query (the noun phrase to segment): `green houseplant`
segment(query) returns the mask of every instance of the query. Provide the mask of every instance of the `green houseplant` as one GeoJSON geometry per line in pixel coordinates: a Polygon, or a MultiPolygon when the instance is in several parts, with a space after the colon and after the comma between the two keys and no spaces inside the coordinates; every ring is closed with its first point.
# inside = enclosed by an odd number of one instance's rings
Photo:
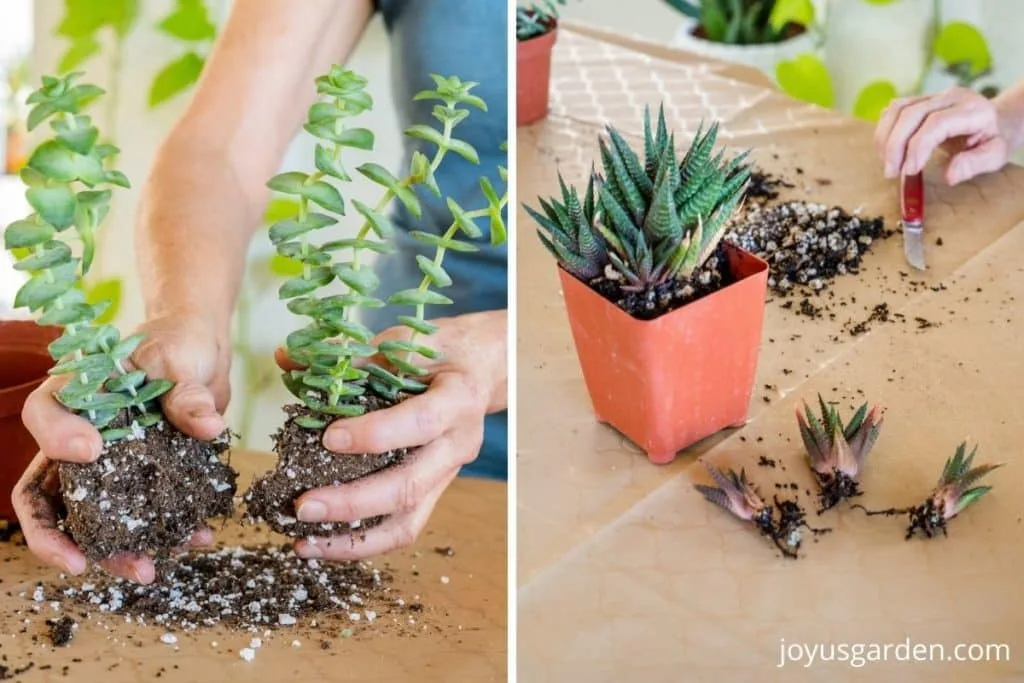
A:
{"type": "Polygon", "coordinates": [[[549,104],[552,50],[557,38],[559,6],[565,5],[566,0],[540,0],[516,6],[517,66],[517,123],[522,126],[532,124],[546,117],[549,104]]]}
{"type": "Polygon", "coordinates": [[[598,419],[612,425],[644,449],[653,462],[670,462],[677,451],[727,426],[744,423],[752,389],[763,316],[768,264],[721,241],[727,222],[742,200],[750,173],[743,153],[726,161],[724,151],[716,151],[718,124],[700,130],[680,160],[662,110],[653,126],[649,110],[644,116],[644,149],[638,154],[613,127],[599,145],[603,173],[593,172],[582,191],[560,180],[560,198],[539,199],[540,210],[524,207],[539,226],[539,237],[558,263],[569,319],[584,377],[598,419]]]}
{"type": "Polygon", "coordinates": [[[16,268],[31,275],[17,294],[15,305],[37,313],[39,324],[63,327],[62,335],[48,346],[55,365],[49,373],[68,379],[53,395],[63,406],[98,428],[106,444],[98,460],[91,464],[60,463],[59,473],[66,509],[63,525],[89,558],[97,560],[119,553],[167,552],[183,544],[207,518],[231,513],[236,474],[217,457],[227,449],[226,437],[214,443],[201,442],[181,433],[163,418],[158,399],[174,386],[169,380],[151,378],[131,365],[131,355],[144,341],[143,335],[122,336],[115,326],[98,321],[110,301],[87,302],[81,285],[94,259],[97,230],[107,214],[113,187],[129,187],[128,179],[110,165],[118,149],[98,141],[99,131],[83,110],[104,92],[96,86],[77,82],[81,73],[71,73],[61,78],[47,77],[30,97],[29,130],[48,122],[53,135],[38,146],[20,173],[33,214],[8,226],[4,234],[5,247],[20,255],[16,268]],[[160,488],[151,487],[154,476],[160,480],[160,488]]]}
{"type": "Polygon", "coordinates": [[[815,8],[811,0],[664,0],[667,4],[680,12],[682,21],[674,36],[673,43],[684,49],[705,56],[743,64],[757,68],[770,77],[774,76],[777,64],[814,49],[815,39],[812,29],[816,26],[815,8]]]}
{"type": "MultiPolygon", "coordinates": [[[[298,198],[298,215],[272,225],[268,234],[280,256],[300,262],[302,271],[282,284],[278,293],[293,313],[309,321],[286,337],[287,356],[301,368],[283,373],[283,382],[301,403],[285,407],[287,422],[274,436],[277,468],[255,482],[246,496],[250,518],[265,520],[275,531],[296,537],[328,535],[350,531],[356,523],[301,523],[295,519],[294,498],[310,489],[358,479],[402,461],[405,451],[338,457],[321,446],[323,430],[333,421],[388,407],[429,387],[416,358],[438,358],[438,353],[427,344],[436,327],[427,319],[427,307],[453,303],[440,291],[453,283],[443,265],[447,251],[477,251],[474,241],[485,235],[476,221],[488,218],[492,245],[506,241],[502,214],[508,198],[499,195],[486,176],[480,178],[481,208],[466,209],[447,196],[451,224],[441,235],[415,230],[411,236],[434,249],[434,258],[416,257],[423,277],[419,287],[396,292],[385,301],[375,295],[380,282],[368,257],[391,250],[388,240],[394,229],[385,212],[393,201],[401,202],[416,219],[423,209],[414,188],[421,187],[439,197],[445,197],[433,174],[452,152],[472,163],[479,163],[478,151],[455,135],[459,125],[474,109],[486,111],[486,103],[471,92],[477,84],[434,75],[435,89],[418,93],[415,99],[434,101],[435,126],[417,124],[406,130],[406,135],[425,142],[434,154],[414,153],[407,173],[402,179],[372,161],[354,168],[360,176],[384,189],[383,197],[372,207],[355,200],[346,202],[338,188],[354,179],[347,169],[346,149],[372,151],[375,137],[369,129],[347,125],[351,119],[369,111],[373,104],[362,76],[337,66],[316,81],[321,100],[310,106],[305,127],[317,140],[314,173],[285,172],[267,182],[272,190],[298,198]],[[409,331],[406,339],[373,344],[375,333],[359,321],[358,311],[388,304],[410,309],[395,320],[409,331]],[[348,204],[356,211],[358,232],[341,240],[312,240],[347,213],[348,204]],[[329,294],[322,290],[333,282],[341,285],[341,293],[329,294]]],[[[380,520],[361,520],[363,528],[380,520]]]]}

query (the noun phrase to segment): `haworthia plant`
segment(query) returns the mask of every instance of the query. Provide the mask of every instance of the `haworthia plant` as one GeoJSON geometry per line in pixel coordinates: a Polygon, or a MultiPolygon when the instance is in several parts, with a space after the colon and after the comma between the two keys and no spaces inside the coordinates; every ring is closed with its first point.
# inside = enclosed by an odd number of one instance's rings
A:
{"type": "Polygon", "coordinates": [[[516,26],[517,40],[527,40],[544,34],[550,31],[554,22],[559,18],[560,6],[565,5],[567,0],[538,0],[527,4],[518,5],[516,9],[516,26]]]}
{"type": "Polygon", "coordinates": [[[63,327],[63,334],[48,347],[56,364],[50,374],[71,376],[55,396],[65,407],[90,421],[107,440],[117,440],[161,421],[162,416],[154,401],[173,387],[173,383],[164,379],[148,380],[144,371],[127,369],[125,362],[143,340],[143,334],[122,339],[117,327],[97,322],[111,302],[104,300],[88,303],[80,285],[90,268],[95,252],[95,233],[109,210],[113,186],[130,187],[125,175],[110,167],[110,160],[119,151],[111,145],[98,143],[99,132],[88,115],[81,112],[104,92],[98,86],[77,82],[82,74],[75,72],[60,78],[43,76],[42,87],[31,94],[27,101],[33,106],[27,119],[30,131],[48,121],[54,135],[40,144],[20,173],[33,214],[8,226],[4,233],[5,248],[22,255],[14,267],[30,276],[16,295],[15,305],[39,314],[38,323],[63,327]],[[124,411],[128,411],[131,427],[107,428],[124,411]]]}
{"type": "Polygon", "coordinates": [[[270,229],[270,237],[280,256],[300,262],[303,271],[283,283],[278,293],[293,313],[310,318],[310,323],[286,337],[287,354],[304,368],[284,373],[285,385],[315,414],[297,417],[298,424],[315,430],[336,417],[353,417],[367,410],[358,399],[370,389],[384,398],[427,388],[417,378],[424,373],[411,359],[413,353],[433,359],[437,352],[414,341],[417,334],[431,334],[435,328],[424,317],[425,306],[452,302],[433,288],[452,284],[442,265],[446,250],[475,250],[472,244],[455,238],[459,231],[474,239],[482,233],[473,221],[482,216],[491,216],[493,240],[505,236],[500,214],[506,200],[498,197],[488,180],[481,180],[481,188],[489,204],[486,209],[466,212],[451,199],[446,200],[454,218],[453,227],[442,236],[413,231],[413,237],[436,248],[435,259],[418,258],[418,264],[425,277],[420,287],[395,293],[388,303],[414,306],[415,315],[400,316],[397,322],[413,330],[412,339],[375,347],[371,343],[375,334],[356,319],[356,311],[386,305],[375,293],[380,283],[372,267],[365,262],[366,252],[387,253],[393,227],[385,211],[397,199],[415,219],[423,214],[414,186],[425,186],[436,196],[442,196],[434,175],[450,151],[475,164],[479,162],[478,151],[454,135],[458,125],[470,114],[470,108],[486,110],[486,102],[471,93],[476,83],[432,75],[436,88],[415,94],[416,100],[437,102],[432,111],[441,128],[418,124],[406,130],[406,134],[434,147],[432,159],[419,151],[413,155],[407,176],[399,178],[379,164],[367,162],[354,170],[386,191],[373,207],[352,199],[350,204],[360,216],[361,226],[354,237],[315,244],[310,242],[311,235],[334,224],[346,213],[346,201],[337,186],[353,181],[341,159],[346,148],[373,150],[374,134],[365,128],[347,126],[347,121],[373,108],[364,77],[337,65],[315,82],[321,98],[309,108],[305,130],[317,139],[314,173],[285,172],[268,181],[269,189],[298,198],[298,216],[277,222],[270,229]],[[316,292],[336,281],[344,285],[343,293],[319,297],[316,292]],[[392,369],[361,361],[379,353],[386,358],[392,369]],[[336,263],[334,253],[347,253],[350,259],[336,263]]]}
{"type": "Polygon", "coordinates": [[[681,161],[677,157],[674,134],[668,133],[663,108],[654,127],[648,110],[644,115],[644,160],[614,127],[608,126],[608,141],[600,140],[603,175],[592,171],[582,201],[578,190],[560,179],[561,199],[540,200],[541,211],[525,206],[526,211],[538,222],[540,239],[567,272],[586,282],[596,278],[611,264],[625,279],[623,289],[640,291],[674,279],[688,279],[712,254],[722,238],[728,221],[742,200],[750,175],[746,151],[726,161],[724,151],[715,152],[718,123],[704,129],[703,123],[681,161]]]}

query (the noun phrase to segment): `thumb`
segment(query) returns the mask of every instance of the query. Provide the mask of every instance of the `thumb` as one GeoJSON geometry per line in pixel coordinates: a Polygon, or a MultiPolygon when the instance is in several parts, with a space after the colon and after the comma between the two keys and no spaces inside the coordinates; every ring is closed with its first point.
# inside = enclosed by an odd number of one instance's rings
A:
{"type": "Polygon", "coordinates": [[[955,185],[986,173],[998,171],[1006,164],[1007,158],[1005,143],[999,138],[993,138],[980,145],[966,149],[953,156],[946,168],[945,177],[948,184],[955,185]]]}
{"type": "Polygon", "coordinates": [[[183,432],[201,440],[212,440],[224,432],[226,425],[224,419],[217,410],[214,395],[208,387],[196,382],[180,382],[163,397],[163,411],[170,421],[183,432]]]}

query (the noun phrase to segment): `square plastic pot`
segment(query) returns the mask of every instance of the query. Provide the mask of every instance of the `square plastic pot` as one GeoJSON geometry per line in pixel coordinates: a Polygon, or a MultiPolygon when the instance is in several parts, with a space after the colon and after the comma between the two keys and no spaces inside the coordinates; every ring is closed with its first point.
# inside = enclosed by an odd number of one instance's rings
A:
{"type": "Polygon", "coordinates": [[[679,451],[723,429],[745,424],[754,383],[763,325],[768,269],[766,261],[726,244],[729,266],[736,281],[716,292],[653,320],[638,320],[567,272],[559,269],[571,329],[584,380],[598,421],[612,426],[644,450],[652,463],[670,463],[679,451]]]}
{"type": "Polygon", "coordinates": [[[526,126],[544,119],[548,113],[549,105],[552,51],[557,38],[557,24],[553,24],[549,31],[539,36],[517,42],[517,126],[526,126]]]}

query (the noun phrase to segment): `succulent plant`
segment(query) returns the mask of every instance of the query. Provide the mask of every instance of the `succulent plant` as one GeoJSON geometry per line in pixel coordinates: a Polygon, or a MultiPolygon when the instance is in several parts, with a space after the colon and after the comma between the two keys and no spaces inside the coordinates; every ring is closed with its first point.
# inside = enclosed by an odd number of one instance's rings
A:
{"type": "Polygon", "coordinates": [[[674,134],[668,133],[663,106],[654,128],[649,109],[644,114],[644,160],[614,127],[608,126],[608,141],[600,140],[603,175],[592,172],[581,201],[579,191],[560,180],[561,199],[540,200],[542,212],[528,206],[523,207],[539,225],[539,238],[566,271],[586,282],[602,274],[609,265],[624,277],[623,291],[643,291],[668,281],[688,279],[710,257],[723,237],[726,224],[742,200],[750,174],[746,151],[725,162],[724,151],[714,152],[719,128],[717,122],[705,130],[703,123],[681,161],[677,156],[674,134]]]}
{"type": "Polygon", "coordinates": [[[63,327],[63,334],[48,347],[56,364],[49,374],[70,376],[66,384],[54,394],[62,405],[88,420],[109,441],[139,435],[140,431],[163,420],[156,400],[174,386],[168,379],[149,380],[144,370],[130,369],[125,363],[145,337],[137,334],[122,339],[116,326],[96,322],[111,302],[87,303],[81,285],[92,264],[95,248],[95,234],[108,212],[113,186],[130,187],[125,175],[109,166],[118,148],[99,142],[99,132],[84,109],[104,92],[98,86],[77,82],[82,74],[77,72],[58,78],[44,75],[41,87],[26,100],[32,107],[27,120],[30,131],[47,121],[54,134],[37,147],[19,175],[27,187],[26,198],[34,213],[9,225],[4,232],[5,246],[18,258],[15,268],[31,276],[17,293],[15,305],[39,314],[38,323],[63,327]],[[128,412],[128,426],[109,427],[124,410],[128,412]],[[76,241],[80,247],[76,254],[72,247],[76,241]]]}
{"type": "Polygon", "coordinates": [[[975,486],[978,481],[1003,464],[986,464],[972,467],[977,451],[976,445],[968,456],[966,442],[962,442],[958,447],[954,455],[946,461],[943,471],[934,490],[925,503],[909,510],[911,523],[906,535],[910,539],[918,529],[929,538],[939,529],[946,535],[946,523],[978,501],[993,488],[987,485],[975,486]]]}
{"type": "Polygon", "coordinates": [[[380,281],[364,257],[368,252],[387,253],[394,228],[384,212],[393,200],[399,200],[414,218],[422,217],[422,206],[412,188],[423,185],[436,196],[442,196],[434,175],[450,151],[478,165],[478,151],[453,133],[473,108],[486,111],[486,102],[471,93],[476,83],[432,75],[436,88],[415,94],[415,100],[436,101],[432,114],[442,129],[420,124],[412,126],[404,133],[436,147],[432,159],[418,151],[413,154],[408,174],[400,179],[379,164],[367,162],[354,170],[386,191],[373,208],[354,199],[350,202],[362,219],[356,237],[312,244],[311,235],[338,222],[347,210],[337,184],[353,181],[341,161],[345,148],[372,150],[375,136],[369,129],[346,126],[346,121],[373,108],[365,78],[337,65],[315,82],[321,99],[310,107],[305,129],[319,141],[315,150],[315,173],[279,173],[267,183],[272,190],[298,198],[298,216],[273,224],[269,235],[280,255],[301,262],[303,272],[281,284],[279,295],[293,313],[310,318],[308,325],[289,334],[285,342],[289,357],[304,368],[284,373],[285,384],[314,414],[297,416],[296,422],[309,429],[323,428],[334,417],[353,417],[367,411],[360,399],[369,387],[386,398],[427,388],[417,378],[425,372],[411,360],[414,353],[433,359],[439,354],[416,341],[416,335],[433,333],[436,328],[425,319],[425,306],[453,303],[437,290],[453,282],[442,266],[446,251],[476,251],[474,243],[456,238],[460,232],[474,240],[482,235],[474,220],[490,217],[492,243],[504,242],[505,232],[501,214],[507,199],[499,196],[485,176],[479,182],[488,206],[469,212],[447,197],[453,221],[443,236],[413,230],[414,238],[435,248],[435,258],[416,257],[424,278],[419,287],[394,293],[386,303],[412,306],[415,314],[399,316],[398,322],[412,330],[412,339],[372,346],[373,332],[355,318],[360,309],[382,307],[386,302],[374,296],[380,281]],[[337,280],[345,287],[342,293],[318,297],[317,292],[337,280]],[[389,362],[395,372],[367,360],[379,353],[389,362]],[[335,262],[335,252],[348,253],[348,260],[335,262]]]}
{"type": "Polygon", "coordinates": [[[516,30],[517,40],[522,41],[542,35],[550,31],[553,24],[559,17],[559,7],[566,5],[566,0],[539,0],[523,5],[516,5],[516,30]]]}
{"type": "Polygon", "coordinates": [[[754,486],[747,478],[745,471],[741,469],[739,473],[731,469],[722,471],[706,462],[705,466],[718,487],[696,484],[695,488],[705,499],[727,511],[742,520],[752,522],[761,534],[770,538],[785,557],[795,558],[802,541],[802,531],[806,528],[816,534],[825,533],[828,529],[815,529],[806,524],[804,511],[793,501],[781,501],[776,497],[771,504],[765,502],[754,486]]]}
{"type": "Polygon", "coordinates": [[[744,469],[738,473],[731,469],[723,471],[709,464],[704,464],[717,486],[713,487],[699,484],[694,486],[706,499],[745,521],[752,521],[759,526],[770,523],[772,515],[771,507],[763,501],[755,488],[748,479],[744,469]]]}
{"type": "Polygon", "coordinates": [[[664,0],[681,13],[698,20],[706,39],[715,42],[739,45],[757,45],[779,42],[789,37],[788,28],[790,21],[802,13],[813,16],[813,6],[806,0],[802,3],[779,0],[664,0]],[[804,5],[794,10],[793,5],[804,5]]]}
{"type": "Polygon", "coordinates": [[[844,499],[860,495],[857,479],[863,467],[865,460],[878,438],[883,421],[882,410],[877,406],[870,409],[867,403],[861,405],[849,422],[845,424],[836,408],[826,403],[819,393],[818,399],[820,414],[816,415],[806,403],[796,413],[809,464],[820,486],[822,509],[829,509],[844,499]]]}

